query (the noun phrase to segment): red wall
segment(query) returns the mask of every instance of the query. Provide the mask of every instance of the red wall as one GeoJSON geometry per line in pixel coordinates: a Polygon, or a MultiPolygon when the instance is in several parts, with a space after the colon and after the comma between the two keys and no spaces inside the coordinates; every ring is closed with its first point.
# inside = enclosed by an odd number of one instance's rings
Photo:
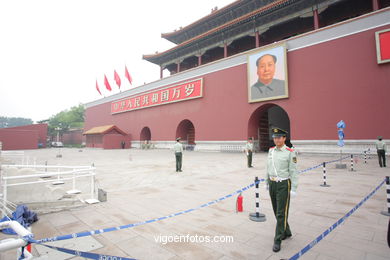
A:
{"type": "Polygon", "coordinates": [[[33,149],[37,149],[38,147],[38,142],[39,136],[37,131],[25,130],[16,130],[0,129],[0,140],[2,143],[2,150],[16,150],[33,149]]]}
{"type": "Polygon", "coordinates": [[[95,134],[93,135],[86,135],[86,147],[97,148],[103,148],[103,135],[99,134],[95,134]]]}
{"type": "Polygon", "coordinates": [[[4,128],[0,129],[0,140],[3,144],[3,150],[16,150],[33,149],[37,149],[39,143],[42,143],[43,147],[46,147],[47,131],[47,124],[32,124],[34,125],[19,126],[21,127],[4,128]]]}
{"type": "Polygon", "coordinates": [[[379,65],[376,62],[375,32],[390,27],[386,26],[293,51],[288,53],[289,98],[267,102],[248,103],[247,84],[247,68],[245,64],[208,74],[203,76],[204,98],[170,104],[113,115],[110,114],[110,102],[86,109],[86,129],[101,125],[114,124],[138,140],[143,127],[148,126],[151,131],[151,139],[157,141],[175,140],[176,128],[182,120],[188,119],[194,124],[196,140],[245,140],[248,136],[248,126],[250,117],[255,110],[263,105],[276,104],[283,108],[290,117],[291,136],[292,140],[332,140],[337,139],[337,132],[336,123],[342,119],[346,122],[347,126],[345,133],[347,139],[375,139],[377,135],[382,135],[386,139],[390,138],[390,122],[384,108],[390,99],[390,63],[379,65]]]}
{"type": "Polygon", "coordinates": [[[110,133],[112,134],[108,134],[104,135],[103,140],[103,148],[106,149],[121,149],[121,142],[124,141],[125,141],[125,148],[130,148],[130,140],[124,136],[120,134],[116,134],[110,133]]]}
{"type": "Polygon", "coordinates": [[[131,136],[129,135],[123,135],[119,133],[115,130],[113,130],[108,133],[104,134],[97,134],[91,135],[91,134],[86,136],[86,146],[89,147],[93,148],[114,149],[121,149],[121,142],[125,140],[125,148],[131,148],[131,136]]]}

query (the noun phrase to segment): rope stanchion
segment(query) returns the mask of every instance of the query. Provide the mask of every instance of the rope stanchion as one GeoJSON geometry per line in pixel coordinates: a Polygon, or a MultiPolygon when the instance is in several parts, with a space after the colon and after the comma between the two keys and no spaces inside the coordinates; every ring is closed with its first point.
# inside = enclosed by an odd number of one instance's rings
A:
{"type": "Polygon", "coordinates": [[[298,252],[288,259],[291,260],[295,260],[299,259],[302,255],[306,253],[311,249],[334,230],[336,228],[340,225],[350,216],[369,199],[378,191],[380,187],[384,184],[385,180],[382,180],[380,184],[369,194],[353,208],[346,214],[335,223],[327,229],[320,235],[307,245],[298,252]]]}
{"type": "Polygon", "coordinates": [[[262,222],[266,221],[266,219],[265,214],[260,213],[260,205],[259,188],[259,181],[258,177],[255,177],[255,181],[256,185],[255,184],[256,202],[256,212],[254,213],[250,213],[249,215],[249,219],[256,222],[262,222]]]}
{"type": "Polygon", "coordinates": [[[390,216],[390,177],[388,176],[386,176],[386,191],[387,207],[387,211],[383,211],[380,213],[386,216],[390,216]]]}
{"type": "Polygon", "coordinates": [[[353,154],[351,154],[351,160],[350,171],[353,172],[354,170],[354,165],[353,154]]]}
{"type": "Polygon", "coordinates": [[[323,184],[322,184],[319,186],[325,187],[329,187],[331,186],[327,184],[326,179],[326,162],[323,162],[323,184]]]}
{"type": "Polygon", "coordinates": [[[367,152],[365,149],[364,154],[364,164],[367,164],[367,152]]]}
{"type": "MultiPolygon", "coordinates": [[[[152,219],[145,221],[126,225],[115,227],[108,228],[82,232],[54,237],[41,239],[37,241],[32,241],[35,243],[42,243],[63,240],[71,239],[72,238],[89,236],[119,230],[131,228],[142,225],[159,221],[175,217],[184,214],[203,208],[204,208],[239,194],[244,191],[248,190],[261,182],[265,181],[264,179],[260,179],[254,183],[252,183],[245,187],[232,193],[220,198],[201,205],[197,207],[158,218],[152,219]]],[[[322,164],[317,165],[298,172],[300,174],[313,170],[321,166],[322,164]]],[[[339,161],[342,159],[346,159],[348,157],[343,157],[345,158],[338,159],[331,161],[325,163],[331,163],[339,161]]]]}
{"type": "MultiPolygon", "coordinates": [[[[261,218],[262,215],[266,215],[260,213],[259,210],[260,199],[258,190],[259,188],[259,183],[265,181],[265,179],[258,179],[256,176],[255,182],[248,185],[232,193],[227,195],[220,198],[190,209],[157,218],[135,223],[120,226],[81,232],[77,233],[70,234],[36,240],[32,237],[25,237],[26,241],[43,245],[62,252],[78,256],[80,256],[92,259],[111,259],[103,257],[111,257],[113,256],[100,255],[91,253],[72,250],[64,248],[53,247],[43,244],[43,243],[63,240],[94,235],[120,230],[127,229],[142,225],[156,222],[192,212],[212,205],[224,200],[230,198],[243,192],[250,189],[252,187],[256,186],[257,191],[256,198],[256,213],[253,213],[256,219],[257,216],[261,218]]],[[[320,164],[306,169],[298,172],[299,174],[319,168],[323,164],[320,164]]],[[[331,163],[339,161],[348,157],[343,158],[334,160],[325,163],[331,163]]],[[[128,258],[122,258],[123,259],[130,259],[128,258]]]]}

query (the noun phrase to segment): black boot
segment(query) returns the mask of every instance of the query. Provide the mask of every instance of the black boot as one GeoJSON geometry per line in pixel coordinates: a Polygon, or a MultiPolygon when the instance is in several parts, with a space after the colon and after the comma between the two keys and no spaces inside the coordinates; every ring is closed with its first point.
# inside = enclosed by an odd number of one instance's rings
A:
{"type": "Polygon", "coordinates": [[[275,252],[279,252],[281,247],[280,244],[274,243],[273,247],[273,251],[275,252]]]}

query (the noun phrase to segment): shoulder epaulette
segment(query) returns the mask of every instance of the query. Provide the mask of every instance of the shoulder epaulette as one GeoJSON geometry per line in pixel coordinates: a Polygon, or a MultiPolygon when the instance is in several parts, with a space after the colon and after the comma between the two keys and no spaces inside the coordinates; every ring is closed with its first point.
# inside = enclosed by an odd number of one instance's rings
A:
{"type": "Polygon", "coordinates": [[[287,147],[286,148],[287,150],[291,152],[294,152],[294,149],[287,147]]]}

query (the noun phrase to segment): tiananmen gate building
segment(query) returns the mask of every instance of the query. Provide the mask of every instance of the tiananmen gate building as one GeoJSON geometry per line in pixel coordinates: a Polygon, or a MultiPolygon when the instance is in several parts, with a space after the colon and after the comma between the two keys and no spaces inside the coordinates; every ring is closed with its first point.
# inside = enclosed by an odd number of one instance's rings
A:
{"type": "Polygon", "coordinates": [[[346,149],[362,150],[371,145],[379,134],[385,139],[390,139],[390,122],[387,108],[390,97],[390,0],[243,0],[234,2],[218,10],[213,8],[212,13],[185,27],[170,33],[163,33],[162,37],[176,44],[173,48],[163,52],[142,56],[146,60],[161,67],[160,80],[107,97],[86,104],[86,115],[85,130],[108,125],[113,125],[131,138],[133,147],[139,147],[142,142],[149,140],[158,148],[170,148],[178,136],[197,150],[219,150],[229,147],[243,145],[248,137],[254,137],[258,149],[265,151],[272,145],[270,130],[274,125],[290,132],[288,137],[296,148],[303,151],[328,150],[340,151],[336,144],[338,139],[336,124],[342,119],[345,123],[346,149]],[[170,72],[170,76],[162,77],[165,69],[170,72]]]}

